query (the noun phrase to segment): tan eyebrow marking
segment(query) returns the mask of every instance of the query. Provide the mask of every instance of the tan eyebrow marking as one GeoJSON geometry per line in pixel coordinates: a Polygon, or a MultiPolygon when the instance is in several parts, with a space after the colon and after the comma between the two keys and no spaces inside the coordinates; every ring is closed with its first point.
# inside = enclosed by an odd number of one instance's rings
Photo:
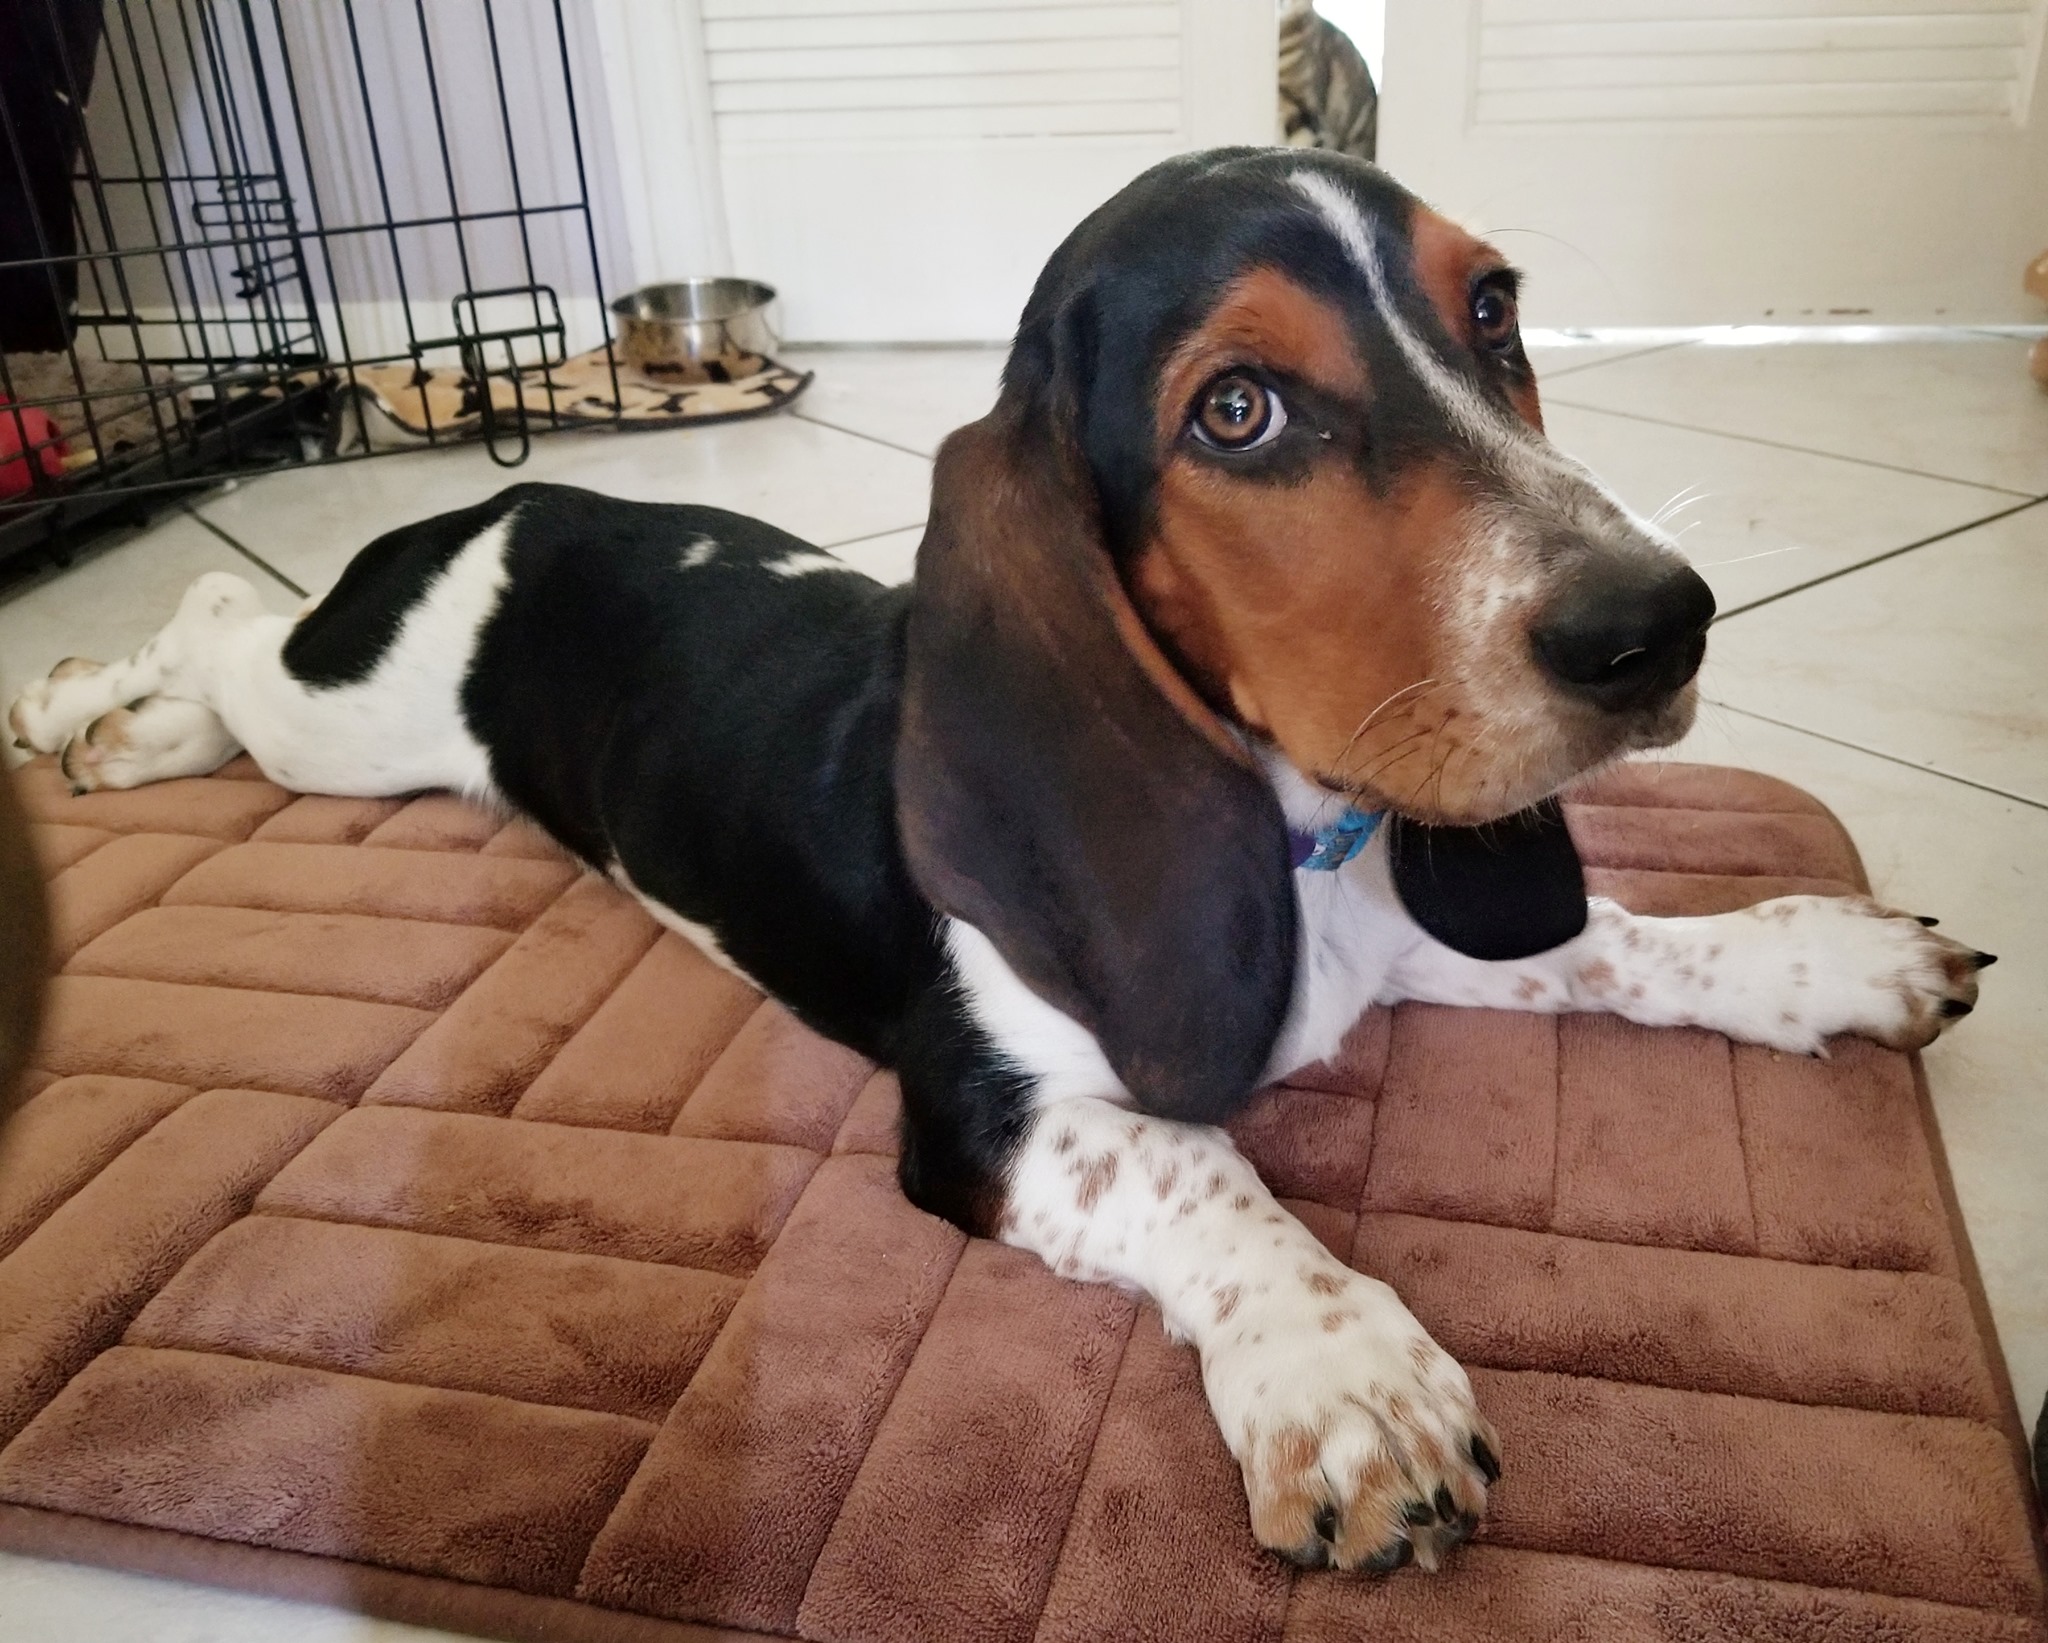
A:
{"type": "MultiPolygon", "coordinates": [[[[1485,274],[1510,268],[1507,260],[1496,248],[1419,203],[1411,218],[1410,233],[1417,279],[1448,332],[1469,346],[1475,343],[1470,311],[1471,296],[1475,283],[1485,274]]],[[[1540,433],[1543,426],[1540,403],[1533,379],[1509,386],[1508,397],[1523,420],[1540,433]]]]}
{"type": "Polygon", "coordinates": [[[1156,432],[1163,445],[1177,436],[1191,396],[1212,376],[1234,364],[1258,363],[1294,375],[1336,396],[1357,399],[1367,391],[1367,375],[1343,313],[1276,268],[1261,265],[1236,278],[1202,322],[1177,346],[1162,368],[1155,416],[1156,432]]]}
{"type": "Polygon", "coordinates": [[[1509,414],[1489,402],[1445,365],[1397,310],[1380,251],[1355,203],[1329,177],[1306,167],[1292,174],[1289,182],[1310,202],[1354,265],[1363,274],[1387,332],[1410,369],[1460,433],[1517,485],[1538,485],[1560,462],[1523,417],[1509,414]]]}

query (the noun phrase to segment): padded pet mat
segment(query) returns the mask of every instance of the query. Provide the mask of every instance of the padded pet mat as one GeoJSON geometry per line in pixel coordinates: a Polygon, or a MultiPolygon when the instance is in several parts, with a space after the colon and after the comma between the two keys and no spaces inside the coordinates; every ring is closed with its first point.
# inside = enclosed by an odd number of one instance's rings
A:
{"type": "MultiPolygon", "coordinates": [[[[894,1186],[893,1079],[807,1032],[537,837],[443,796],[390,803],[290,796],[249,772],[73,800],[46,760],[28,772],[65,955],[36,1085],[0,1151],[0,1546],[313,1598],[509,1638],[669,1643],[757,1634],[879,1643],[1751,1640],[2044,1640],[2043,1579],[2016,1423],[1953,1216],[1914,1060],[1845,1040],[1826,1064],[1620,1022],[1408,1007],[1369,1016],[1336,1063],[1261,1096],[1234,1127],[1241,1146],[1332,1249],[1393,1283],[1472,1377],[1505,1442],[1505,1474],[1481,1537],[1436,1578],[1299,1574],[1253,1547],[1237,1473],[1210,1423],[1191,1352],[1165,1340],[1153,1308],[922,1216],[894,1186]]],[[[1789,890],[1849,891],[1861,872],[1839,825],[1798,791],[1754,775],[1675,766],[1620,772],[1582,794],[1572,820],[1597,888],[1652,912],[1725,909],[1789,890]]]]}

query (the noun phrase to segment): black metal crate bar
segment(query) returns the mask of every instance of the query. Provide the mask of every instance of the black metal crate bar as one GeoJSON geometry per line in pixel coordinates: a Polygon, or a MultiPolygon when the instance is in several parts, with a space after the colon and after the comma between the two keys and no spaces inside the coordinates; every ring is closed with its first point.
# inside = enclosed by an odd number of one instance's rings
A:
{"type": "MultiPolygon", "coordinates": [[[[607,348],[601,250],[576,86],[587,48],[558,0],[0,0],[0,395],[0,558],[47,542],[112,509],[133,510],[227,476],[378,453],[365,413],[364,372],[460,365],[481,388],[482,431],[499,461],[522,459],[530,431],[559,425],[544,373],[532,417],[499,409],[485,379],[559,364],[572,349],[607,348]]],[[[423,444],[478,437],[475,429],[437,426],[426,394],[423,444]]]]}

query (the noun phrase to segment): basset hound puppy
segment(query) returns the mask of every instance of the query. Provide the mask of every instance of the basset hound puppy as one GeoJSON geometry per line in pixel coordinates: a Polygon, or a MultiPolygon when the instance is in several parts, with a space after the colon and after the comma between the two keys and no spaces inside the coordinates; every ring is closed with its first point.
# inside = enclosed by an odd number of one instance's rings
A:
{"type": "Polygon", "coordinates": [[[122,663],[64,668],[14,704],[12,727],[90,789],[212,769],[239,746],[287,788],[362,796],[446,786],[515,808],[813,1026],[901,1072],[905,1192],[966,1229],[1036,1251],[1061,1274],[1143,1290],[1196,1351],[1216,1421],[1241,1466],[1257,1540],[1299,1562],[1378,1571],[1436,1562],[1475,1529],[1503,1456],[1465,1376],[1385,1285],[1348,1269],[1282,1208],[1217,1126],[1261,1086],[1329,1055],[1368,1005],[1407,999],[1690,1024],[1802,1053],[1845,1031],[1916,1047],[1972,1006],[1983,956],[1868,901],[1792,897],[1728,916],[1657,920],[1589,899],[1554,796],[1574,776],[1688,729],[1713,598],[1669,541],[1548,444],[1505,260],[1365,163],[1324,152],[1236,149],[1179,157],[1148,171],[1083,222],[1048,262],[1023,314],[995,409],[945,441],[913,585],[889,589],[767,524],[709,508],[631,503],[535,484],[372,541],[317,606],[287,621],[232,575],[202,577],[158,636],[122,663]]]}

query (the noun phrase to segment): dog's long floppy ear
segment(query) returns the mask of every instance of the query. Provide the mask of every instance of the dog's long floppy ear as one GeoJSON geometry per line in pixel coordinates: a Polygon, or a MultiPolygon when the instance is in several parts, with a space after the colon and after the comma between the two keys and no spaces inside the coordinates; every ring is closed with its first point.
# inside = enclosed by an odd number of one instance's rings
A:
{"type": "Polygon", "coordinates": [[[1557,800],[1553,799],[1483,827],[1436,827],[1395,818],[1390,827],[1389,851],[1395,888],[1410,915],[1436,940],[1468,957],[1492,961],[1518,959],[1551,949],[1579,935],[1588,918],[1583,868],[1557,800]]]}
{"type": "Polygon", "coordinates": [[[1267,783],[1145,633],[1098,532],[1094,487],[1069,434],[1009,389],[994,413],[948,438],[937,459],[932,509],[914,584],[896,774],[899,823],[912,875],[930,901],[981,931],[1031,989],[1087,1028],[1144,1111],[1191,1120],[1220,1120],[1258,1083],[1292,994],[1296,922],[1284,821],[1267,783]]]}

